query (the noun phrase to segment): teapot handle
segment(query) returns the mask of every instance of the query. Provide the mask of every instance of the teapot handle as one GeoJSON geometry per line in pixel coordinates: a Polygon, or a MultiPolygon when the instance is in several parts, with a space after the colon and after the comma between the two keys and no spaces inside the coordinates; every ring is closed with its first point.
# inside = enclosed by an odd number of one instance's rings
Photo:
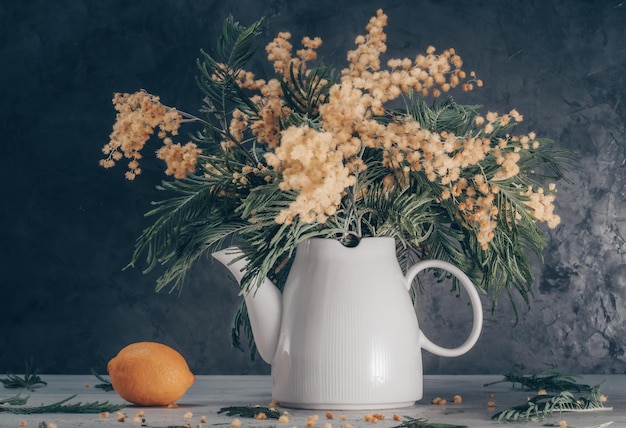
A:
{"type": "Polygon", "coordinates": [[[474,285],[467,275],[457,267],[447,262],[439,260],[423,260],[410,267],[405,276],[407,289],[409,289],[413,280],[418,273],[429,268],[437,268],[442,269],[454,275],[459,281],[469,296],[473,311],[473,326],[468,338],[463,344],[455,348],[445,348],[435,344],[427,338],[421,330],[419,332],[420,336],[419,341],[422,348],[437,355],[445,357],[454,357],[462,355],[469,351],[476,343],[480,335],[483,322],[483,317],[482,306],[479,295],[474,285]]]}

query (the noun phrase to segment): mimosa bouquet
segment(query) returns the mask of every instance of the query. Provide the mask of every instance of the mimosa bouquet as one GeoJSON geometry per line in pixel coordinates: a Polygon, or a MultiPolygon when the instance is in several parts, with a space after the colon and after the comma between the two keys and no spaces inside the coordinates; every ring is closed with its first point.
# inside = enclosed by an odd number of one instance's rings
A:
{"type": "MultiPolygon", "coordinates": [[[[140,175],[141,149],[154,135],[164,142],[156,155],[166,163],[165,173],[174,178],[159,185],[165,196],[148,214],[156,220],[138,239],[131,266],[146,256],[148,270],[164,266],[156,288],[181,287],[193,264],[226,245],[236,243],[250,261],[242,286],[247,290],[266,275],[282,287],[299,242],[316,236],[356,246],[361,237],[395,237],[402,267],[419,259],[436,258],[454,263],[469,275],[481,292],[490,295],[495,306],[502,291],[514,302],[519,296],[528,304],[533,282],[532,258],[540,259],[547,240],[542,224],[554,229],[561,219],[554,213],[555,182],[563,178],[567,152],[532,133],[517,135],[512,130],[523,118],[519,111],[481,113],[480,106],[459,104],[449,95],[455,91],[471,91],[484,85],[474,72],[465,72],[461,58],[452,48],[439,53],[432,45],[413,57],[385,59],[387,17],[380,9],[366,26],[367,33],[355,37],[355,48],[347,53],[347,67],[337,70],[317,58],[323,40],[304,36],[294,56],[290,33],[281,32],[264,48],[276,74],[261,79],[244,67],[255,53],[262,20],[245,27],[229,17],[213,54],[201,51],[197,81],[203,95],[199,114],[193,115],[162,104],[160,98],[145,91],[113,96],[117,119],[101,164],[107,168],[126,157],[128,161],[127,179],[140,175]],[[184,145],[173,141],[187,121],[201,126],[184,145]]],[[[234,332],[245,322],[245,306],[237,313],[234,332]]],[[[238,332],[232,337],[238,345],[238,332]]]]}

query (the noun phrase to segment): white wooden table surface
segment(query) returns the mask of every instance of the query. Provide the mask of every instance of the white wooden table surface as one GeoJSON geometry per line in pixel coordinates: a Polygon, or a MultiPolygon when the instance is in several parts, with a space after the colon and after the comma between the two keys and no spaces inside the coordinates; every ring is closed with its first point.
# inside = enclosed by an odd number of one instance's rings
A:
{"type": "MultiPolygon", "coordinates": [[[[333,419],[327,419],[326,411],[286,409],[290,416],[289,422],[283,425],[272,419],[262,421],[240,417],[241,427],[305,427],[311,416],[319,416],[316,427],[329,428],[326,424],[331,424],[332,428],[344,428],[348,423],[354,427],[391,428],[402,423],[392,419],[394,414],[426,419],[431,422],[465,425],[469,427],[518,427],[530,428],[550,426],[559,426],[559,422],[566,421],[569,428],[601,427],[606,424],[612,428],[626,427],[626,375],[591,375],[578,378],[577,382],[592,385],[607,381],[601,391],[609,398],[605,405],[613,409],[593,412],[555,414],[537,422],[512,423],[498,422],[491,419],[492,414],[511,406],[522,404],[533,392],[515,389],[508,383],[501,383],[486,388],[481,385],[501,379],[500,375],[462,375],[458,376],[426,375],[424,381],[424,398],[411,407],[384,411],[333,411],[333,419]],[[385,419],[374,422],[366,422],[363,417],[368,414],[379,413],[384,415],[385,419]],[[431,399],[438,396],[448,400],[444,406],[430,404],[431,399]],[[462,403],[452,403],[452,398],[457,394],[462,396],[462,403]],[[488,407],[488,401],[493,401],[497,407],[488,407]]],[[[106,418],[99,414],[67,414],[61,413],[20,415],[0,411],[0,427],[39,427],[43,422],[56,424],[57,428],[78,427],[105,427],[140,426],[160,428],[186,426],[193,428],[219,426],[229,427],[234,417],[216,413],[223,407],[253,405],[268,406],[271,400],[271,378],[267,376],[196,376],[196,382],[179,401],[176,408],[146,408],[129,404],[121,410],[126,417],[123,422],[118,421],[116,414],[112,413],[106,418]]],[[[30,395],[28,406],[53,403],[74,394],[78,394],[70,403],[80,402],[107,401],[111,403],[126,403],[114,391],[106,392],[93,386],[100,383],[93,375],[40,375],[48,384],[31,392],[21,392],[30,395]]],[[[0,387],[0,400],[14,395],[17,391],[0,387]]]]}

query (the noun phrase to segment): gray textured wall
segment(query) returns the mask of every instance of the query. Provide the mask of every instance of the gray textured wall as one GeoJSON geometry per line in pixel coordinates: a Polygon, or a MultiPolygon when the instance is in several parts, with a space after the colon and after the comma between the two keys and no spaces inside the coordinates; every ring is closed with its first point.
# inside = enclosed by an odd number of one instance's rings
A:
{"type": "MultiPolygon", "coordinates": [[[[228,12],[245,24],[266,15],[265,41],[282,30],[324,38],[323,55],[341,66],[345,53],[379,6],[389,15],[389,54],[396,56],[412,55],[432,44],[440,49],[455,47],[469,69],[476,70],[486,85],[470,99],[502,113],[516,107],[525,117],[524,127],[580,152],[580,167],[571,172],[572,184],[561,187],[557,204],[564,223],[551,233],[545,264],[537,267],[536,291],[530,312],[522,311],[518,325],[506,301],[493,316],[486,310],[485,330],[476,348],[461,358],[443,359],[425,353],[426,373],[498,373],[512,370],[529,371],[554,366],[573,373],[626,372],[626,349],[625,181],[626,4],[618,0],[402,1],[216,1],[34,0],[0,3],[0,133],[2,140],[0,179],[0,373],[21,371],[29,358],[45,373],[87,373],[92,367],[102,372],[106,361],[130,341],[159,340],[181,350],[197,374],[268,373],[268,367],[260,361],[250,362],[246,353],[230,350],[228,332],[231,315],[238,302],[236,286],[227,280],[223,269],[208,264],[199,266],[190,285],[180,294],[153,293],[155,275],[142,275],[139,269],[121,271],[130,258],[135,237],[148,224],[142,215],[159,193],[153,187],[162,178],[161,165],[144,163],[144,175],[134,182],[124,181],[122,167],[108,172],[98,166],[101,145],[107,140],[115,115],[110,103],[112,92],[144,89],[161,96],[164,103],[195,112],[200,96],[194,85],[194,63],[200,48],[211,49],[228,12]]],[[[445,291],[435,290],[425,296],[420,306],[420,322],[433,339],[450,345],[461,339],[467,324],[467,307],[445,291]]]]}

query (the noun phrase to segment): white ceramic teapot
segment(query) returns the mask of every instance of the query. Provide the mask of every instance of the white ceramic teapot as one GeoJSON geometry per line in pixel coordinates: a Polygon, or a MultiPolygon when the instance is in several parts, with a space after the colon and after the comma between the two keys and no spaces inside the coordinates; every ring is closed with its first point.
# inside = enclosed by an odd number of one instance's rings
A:
{"type": "MultiPolygon", "coordinates": [[[[426,260],[413,265],[404,276],[396,258],[394,238],[363,238],[356,247],[346,247],[336,240],[315,238],[304,241],[299,245],[282,294],[267,278],[260,287],[244,294],[256,346],[262,358],[271,365],[273,398],[286,407],[313,409],[383,409],[410,406],[422,398],[423,382],[421,348],[444,357],[460,356],[471,349],[479,338],[483,319],[480,298],[470,279],[454,265],[436,260],[426,260]],[[468,339],[460,347],[449,349],[434,344],[420,330],[408,289],[416,275],[426,268],[441,268],[456,276],[469,296],[473,310],[473,326],[468,339]]],[[[214,258],[226,266],[240,282],[248,262],[245,258],[232,262],[242,254],[237,248],[231,247],[213,254],[214,258]]]]}

